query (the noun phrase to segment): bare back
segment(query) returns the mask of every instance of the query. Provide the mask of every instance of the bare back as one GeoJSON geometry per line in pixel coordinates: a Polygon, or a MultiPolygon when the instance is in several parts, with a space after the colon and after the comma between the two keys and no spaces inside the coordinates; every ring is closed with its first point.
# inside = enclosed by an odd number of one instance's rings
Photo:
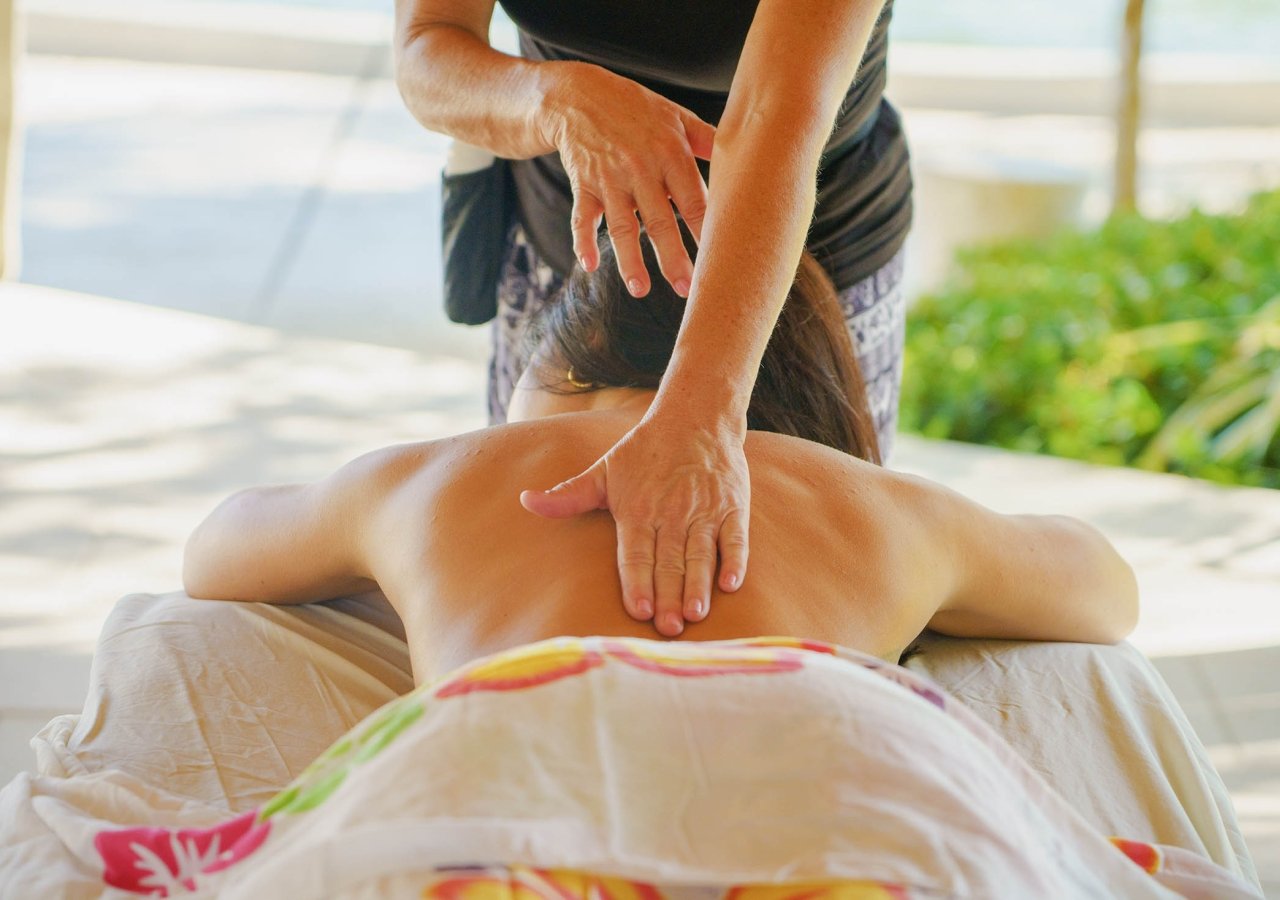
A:
{"type": "MultiPolygon", "coordinates": [[[[519,506],[520,490],[554,484],[593,461],[633,425],[643,410],[617,408],[559,414],[428,443],[398,446],[366,454],[316,483],[247,488],[225,499],[191,534],[184,556],[184,585],[191,597],[298,604],[382,589],[404,620],[416,676],[425,679],[487,654],[558,635],[660,636],[651,623],[633,620],[622,606],[613,518],[604,511],[562,520],[538,518],[519,506]]],[[[712,640],[775,634],[821,639],[893,660],[925,626],[951,635],[1029,640],[1117,642],[1137,623],[1138,597],[1133,572],[1104,537],[1085,523],[1059,516],[1006,515],[993,512],[935,483],[870,465],[818,444],[782,435],[750,432],[744,445],[752,483],[750,573],[734,594],[713,593],[706,620],[687,623],[681,639],[712,640]]]]}
{"type": "MultiPolygon", "coordinates": [[[[635,423],[632,415],[589,411],[466,434],[429,445],[411,445],[391,450],[381,464],[398,472],[367,537],[369,571],[404,618],[417,678],[429,677],[484,654],[552,636],[600,634],[659,637],[650,623],[635,621],[624,611],[617,571],[615,527],[605,510],[568,520],[543,519],[526,512],[517,501],[522,488],[552,484],[592,463],[635,423]]],[[[713,593],[708,619],[688,625],[681,639],[712,640],[771,634],[799,635],[838,643],[894,660],[938,607],[938,582],[913,528],[903,528],[892,499],[898,476],[813,443],[752,431],[745,446],[752,478],[752,554],[749,578],[735,594],[713,593]]]]}

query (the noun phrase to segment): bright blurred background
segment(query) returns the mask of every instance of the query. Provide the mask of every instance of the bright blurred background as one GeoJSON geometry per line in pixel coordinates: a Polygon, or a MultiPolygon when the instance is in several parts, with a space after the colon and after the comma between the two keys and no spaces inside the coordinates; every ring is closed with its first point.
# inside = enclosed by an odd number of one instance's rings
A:
{"type": "MultiPolygon", "coordinates": [[[[247,483],[311,479],[370,447],[482,426],[487,333],[447,323],[440,302],[439,177],[446,141],[419,128],[402,107],[390,75],[390,0],[123,0],[0,0],[6,65],[0,67],[0,127],[5,128],[0,303],[0,780],[32,764],[24,743],[51,715],[79,708],[94,638],[114,600],[125,592],[177,589],[182,540],[218,498],[247,483]]],[[[1074,512],[1102,527],[1138,567],[1146,611],[1134,643],[1154,658],[1224,771],[1267,884],[1280,891],[1280,212],[1280,5],[1273,0],[1148,0],[1140,18],[1127,0],[901,0],[894,12],[888,95],[902,110],[912,149],[918,209],[906,263],[911,303],[903,425],[926,439],[905,438],[897,464],[938,478],[999,508],[1074,512]]],[[[512,47],[511,26],[498,16],[493,42],[512,47]]]]}

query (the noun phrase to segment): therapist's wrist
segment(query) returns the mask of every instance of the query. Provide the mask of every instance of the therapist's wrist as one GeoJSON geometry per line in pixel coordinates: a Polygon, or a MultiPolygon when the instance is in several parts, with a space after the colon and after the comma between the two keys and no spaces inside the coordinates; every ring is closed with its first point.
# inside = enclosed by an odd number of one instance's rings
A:
{"type": "Polygon", "coordinates": [[[560,151],[576,112],[582,108],[584,94],[588,89],[586,83],[590,76],[591,65],[574,61],[543,61],[535,64],[539,102],[530,110],[530,126],[547,153],[560,151]]]}
{"type": "Polygon", "coordinates": [[[751,387],[729,378],[714,375],[691,379],[674,377],[669,372],[657,394],[646,418],[682,423],[691,428],[716,434],[719,439],[743,441],[747,430],[747,411],[749,404],[751,387]]]}

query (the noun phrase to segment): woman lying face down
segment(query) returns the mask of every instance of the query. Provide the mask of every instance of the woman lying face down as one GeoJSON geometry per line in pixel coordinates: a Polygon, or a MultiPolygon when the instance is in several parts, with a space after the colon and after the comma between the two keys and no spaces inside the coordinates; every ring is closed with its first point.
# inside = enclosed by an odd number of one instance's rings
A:
{"type": "MultiPolygon", "coordinates": [[[[997,514],[935,483],[881,468],[859,374],[832,287],[815,261],[805,258],[765,355],[751,404],[746,452],[752,485],[750,577],[735,593],[683,597],[683,607],[646,609],[653,586],[620,583],[615,522],[606,510],[562,521],[533,516],[518,501],[522,486],[555,482],[589,467],[646,413],[674,343],[685,303],[655,275],[649,297],[630,298],[609,259],[590,275],[579,271],[536,327],[531,360],[518,386],[509,423],[445,439],[390,447],[364,455],[317,483],[251,488],[226,499],[194,532],[185,548],[184,581],[188,595],[205,599],[302,603],[381,589],[403,620],[417,682],[481,656],[557,635],[601,635],[716,640],[765,635],[791,635],[836,643],[894,661],[924,628],[959,636],[1114,643],[1130,632],[1138,616],[1133,572],[1100,533],[1069,517],[997,514]]],[[[714,569],[717,549],[706,536],[694,532],[674,537],[690,545],[692,564],[714,569]]],[[[659,562],[655,578],[684,583],[684,573],[659,562]]]]}

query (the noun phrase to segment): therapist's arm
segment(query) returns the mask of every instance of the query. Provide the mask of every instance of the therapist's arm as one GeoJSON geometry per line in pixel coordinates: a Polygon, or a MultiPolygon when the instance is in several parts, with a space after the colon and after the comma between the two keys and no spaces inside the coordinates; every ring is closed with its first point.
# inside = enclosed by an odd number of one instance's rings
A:
{"type": "Polygon", "coordinates": [[[664,276],[682,296],[687,296],[693,268],[678,231],[672,203],[696,236],[700,236],[707,192],[695,159],[710,157],[715,129],[688,110],[629,79],[592,64],[574,61],[530,61],[492,49],[487,38],[494,0],[396,0],[395,77],[406,106],[421,124],[507,158],[525,158],[558,152],[573,193],[572,229],[575,253],[586,271],[593,271],[599,263],[596,236],[602,217],[608,221],[620,272],[632,295],[643,296],[651,286],[640,248],[636,212],[644,222],[664,276]]]}
{"type": "Polygon", "coordinates": [[[626,608],[639,619],[653,614],[660,633],[678,635],[685,620],[706,616],[718,554],[720,589],[734,591],[747,575],[750,486],[743,449],[748,401],[762,354],[794,275],[814,209],[818,161],[881,10],[881,0],[762,0],[758,7],[715,140],[708,204],[689,304],[670,365],[651,410],[642,422],[590,469],[547,492],[526,492],[521,502],[542,515],[572,515],[589,509],[608,508],[618,522],[620,571],[626,608]]]}

